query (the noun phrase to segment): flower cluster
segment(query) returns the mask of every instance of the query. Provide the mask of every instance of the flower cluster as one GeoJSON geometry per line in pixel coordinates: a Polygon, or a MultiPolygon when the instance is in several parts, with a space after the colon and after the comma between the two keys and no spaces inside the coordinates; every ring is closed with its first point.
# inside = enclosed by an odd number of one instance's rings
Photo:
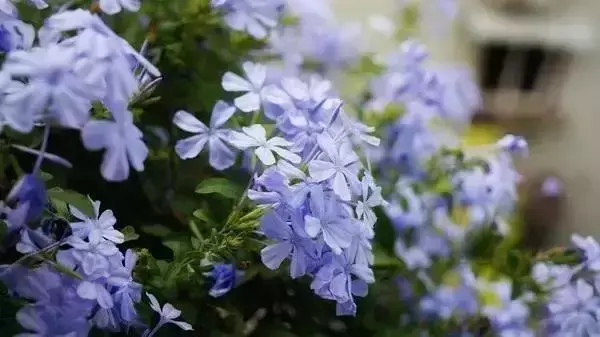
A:
{"type": "Polygon", "coordinates": [[[129,103],[136,95],[148,90],[147,85],[151,78],[160,76],[160,72],[128,43],[112,31],[98,15],[81,9],[71,10],[61,8],[47,19],[38,32],[37,44],[9,50],[2,68],[2,124],[22,133],[31,132],[36,125],[55,123],[61,127],[81,130],[81,136],[84,146],[90,150],[105,150],[101,171],[106,180],[121,181],[127,178],[131,167],[138,171],[142,171],[148,152],[140,131],[133,123],[132,113],[128,109],[129,103]],[[112,118],[105,120],[90,120],[93,103],[102,103],[112,118]]]}
{"type": "Polygon", "coordinates": [[[226,24],[232,29],[238,31],[243,31],[257,39],[263,39],[267,37],[272,29],[278,25],[281,14],[281,10],[285,3],[285,0],[272,0],[268,1],[260,0],[211,0],[211,5],[215,8],[223,12],[223,18],[226,24]]]}
{"type": "Polygon", "coordinates": [[[514,333],[524,336],[533,335],[527,324],[529,308],[524,298],[512,299],[512,280],[492,282],[475,274],[466,249],[474,235],[487,228],[506,236],[510,230],[507,219],[514,209],[517,196],[516,187],[520,177],[513,166],[511,155],[525,153],[528,145],[521,137],[507,135],[494,144],[476,147],[466,147],[461,144],[460,133],[470,122],[471,115],[480,105],[479,93],[468,72],[460,68],[429,68],[424,65],[428,55],[425,47],[412,40],[407,40],[383,64],[384,72],[372,81],[372,97],[365,105],[378,112],[395,105],[404,109],[399,118],[384,130],[382,146],[372,152],[378,178],[391,187],[387,195],[389,203],[385,210],[398,234],[394,251],[408,270],[417,274],[416,282],[426,286],[427,294],[420,298],[414,298],[413,283],[402,278],[404,296],[417,301],[417,316],[466,321],[481,314],[491,322],[493,329],[502,335],[514,333]],[[452,267],[439,276],[439,261],[447,261],[452,267]]]}
{"type": "Polygon", "coordinates": [[[223,77],[222,85],[225,90],[242,94],[231,105],[221,101],[216,104],[208,127],[188,112],[180,111],[175,114],[174,122],[178,127],[195,135],[179,141],[175,147],[182,158],[196,157],[208,143],[209,161],[213,168],[221,170],[232,166],[235,161],[235,150],[251,151],[257,160],[251,160],[251,168],[254,175],[248,197],[257,204],[267,206],[269,210],[262,220],[261,232],[274,242],[261,251],[263,263],[270,269],[277,269],[285,259],[290,259],[290,275],[294,278],[310,274],[314,279],[311,287],[317,295],[337,302],[339,314],[354,314],[356,310],[353,295],[365,296],[366,284],[375,281],[370,266],[373,262],[370,241],[373,237],[376,218],[372,208],[384,203],[381,192],[355,150],[365,143],[377,145],[380,141],[369,134],[371,129],[346,115],[342,109],[342,102],[332,94],[330,83],[315,76],[309,78],[287,77],[274,81],[267,81],[268,68],[264,65],[247,62],[243,64],[244,76],[228,72],[223,77]],[[264,120],[264,124],[254,124],[237,129],[223,127],[237,111],[254,114],[253,120],[264,120]]]}
{"type": "Polygon", "coordinates": [[[70,212],[77,222],[69,223],[68,234],[61,239],[47,234],[49,229],[44,226],[35,230],[27,228],[21,237],[19,252],[33,254],[43,252],[56,254],[56,262],[43,262],[36,269],[30,269],[17,265],[6,265],[2,267],[2,280],[16,296],[32,300],[32,304],[23,307],[16,316],[18,320],[24,328],[40,335],[63,335],[86,336],[93,325],[103,329],[118,330],[123,326],[135,326],[140,324],[134,305],[141,300],[141,285],[134,281],[131,274],[136,262],[136,254],[130,249],[124,254],[119,251],[117,245],[124,242],[124,235],[113,227],[117,222],[111,210],[100,211],[100,202],[92,200],[94,216],[90,217],[71,205],[70,212]],[[70,274],[64,274],[64,270],[68,270],[70,274]]]}
{"type": "Polygon", "coordinates": [[[549,336],[587,336],[599,333],[600,329],[598,310],[600,303],[600,298],[598,294],[600,290],[599,277],[600,265],[598,264],[600,256],[600,246],[596,240],[591,237],[583,237],[576,234],[571,237],[577,256],[578,263],[572,265],[549,262],[540,262],[533,266],[533,278],[543,287],[545,298],[543,328],[544,333],[549,336]]]}
{"type": "MultiPolygon", "coordinates": [[[[12,295],[30,301],[18,311],[16,319],[30,336],[87,336],[93,327],[113,331],[132,328],[146,328],[134,308],[141,300],[142,285],[132,279],[137,257],[133,250],[120,251],[118,245],[125,241],[125,235],[113,227],[117,222],[111,210],[100,211],[100,202],[91,200],[92,216],[69,204],[67,218],[61,217],[49,198],[41,173],[41,164],[44,159],[70,167],[70,163],[62,158],[46,152],[51,127],[80,130],[83,145],[90,150],[105,150],[100,172],[107,181],[123,181],[129,176],[130,166],[139,171],[143,170],[148,151],[141,132],[134,124],[129,105],[134,98],[151,90],[160,73],[144,56],[109,28],[98,15],[82,9],[70,9],[68,4],[52,9],[52,13],[38,30],[19,19],[18,13],[11,1],[3,1],[0,23],[1,48],[5,55],[0,73],[1,109],[0,117],[2,125],[20,133],[28,133],[41,126],[44,130],[40,150],[14,145],[16,149],[38,156],[31,173],[23,175],[2,204],[1,215],[6,225],[7,233],[3,247],[8,248],[14,244],[17,251],[24,255],[14,263],[0,266],[0,279],[12,295]],[[110,118],[102,120],[92,119],[93,104],[100,104],[110,118]]],[[[99,1],[99,7],[105,14],[116,14],[124,8],[131,11],[139,10],[140,2],[128,0],[99,1]]],[[[50,7],[43,0],[32,0],[38,10],[50,7]]],[[[168,321],[161,320],[156,328],[145,334],[151,336],[168,321]]],[[[179,323],[181,329],[192,329],[185,323],[179,323]]]]}

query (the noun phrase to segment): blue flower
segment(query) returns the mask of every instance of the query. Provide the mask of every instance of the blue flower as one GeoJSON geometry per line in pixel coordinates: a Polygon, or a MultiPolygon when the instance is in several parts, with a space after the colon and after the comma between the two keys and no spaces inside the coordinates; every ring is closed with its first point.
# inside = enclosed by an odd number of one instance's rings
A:
{"type": "Polygon", "coordinates": [[[308,168],[311,176],[316,182],[326,181],[330,182],[335,193],[344,201],[350,201],[353,191],[357,192],[361,190],[359,181],[357,175],[360,164],[359,158],[353,150],[350,142],[336,142],[332,137],[325,133],[317,136],[317,141],[320,148],[323,152],[320,156],[310,162],[308,168]]]}
{"type": "Polygon", "coordinates": [[[100,201],[90,201],[92,202],[94,213],[94,218],[90,218],[77,208],[69,204],[69,209],[72,215],[80,221],[76,222],[70,224],[73,234],[83,239],[89,239],[90,242],[98,242],[102,240],[107,240],[116,244],[124,243],[124,236],[121,232],[117,231],[114,227],[116,220],[111,210],[106,210],[100,214],[100,201]]]}
{"type": "Polygon", "coordinates": [[[89,117],[92,100],[100,98],[103,92],[101,87],[86,83],[79,75],[75,73],[72,66],[75,62],[75,55],[74,50],[56,45],[50,45],[43,48],[35,47],[30,50],[16,50],[8,54],[3,68],[12,76],[29,79],[21,90],[12,92],[6,96],[4,100],[5,116],[10,115],[13,122],[9,125],[14,129],[20,132],[29,132],[33,128],[34,122],[40,119],[46,110],[64,127],[79,128],[87,121],[89,117]]]}
{"type": "Polygon", "coordinates": [[[126,41],[115,33],[96,15],[84,10],[78,9],[70,11],[64,11],[53,15],[46,20],[44,27],[57,37],[55,42],[67,49],[71,53],[63,57],[72,56],[77,61],[76,74],[86,85],[98,88],[99,92],[96,94],[108,108],[110,112],[119,114],[127,108],[129,101],[139,90],[140,83],[134,69],[140,68],[153,77],[161,76],[159,70],[155,67],[126,41]],[[77,33],[73,38],[59,40],[61,33],[69,33],[73,31],[77,33]]]}
{"type": "Polygon", "coordinates": [[[578,250],[579,250],[583,253],[585,260],[586,267],[592,271],[596,272],[600,271],[600,245],[592,236],[583,237],[577,234],[572,234],[571,240],[578,250]]]}
{"type": "Polygon", "coordinates": [[[208,294],[213,297],[220,297],[224,295],[230,291],[236,284],[240,278],[243,274],[243,272],[237,270],[233,264],[218,263],[213,265],[213,270],[205,275],[215,280],[208,294]]]}
{"type": "Polygon", "coordinates": [[[13,187],[7,197],[7,201],[16,201],[20,205],[27,208],[27,212],[26,221],[34,221],[40,219],[48,202],[47,192],[43,180],[36,174],[24,174],[13,187]]]}
{"type": "Polygon", "coordinates": [[[70,250],[60,251],[57,257],[58,261],[67,266],[81,265],[81,271],[87,276],[108,276],[110,269],[109,257],[119,253],[118,249],[113,243],[109,241],[87,242],[76,236],[73,236],[68,239],[67,243],[73,248],[70,250]]]}
{"type": "Polygon", "coordinates": [[[132,250],[128,249],[125,254],[122,269],[118,270],[124,276],[121,284],[114,286],[115,290],[112,292],[115,305],[113,311],[115,311],[115,315],[120,318],[120,320],[129,324],[133,323],[138,319],[135,304],[141,302],[141,297],[142,285],[134,281],[132,275],[133,270],[137,261],[137,255],[132,250]]]}
{"type": "Polygon", "coordinates": [[[290,258],[290,274],[293,279],[304,275],[314,261],[320,257],[320,249],[318,245],[311,240],[298,234],[290,224],[274,211],[271,211],[262,218],[261,232],[274,242],[270,244],[261,250],[261,259],[267,268],[275,271],[285,259],[290,258]]]}
{"type": "Polygon", "coordinates": [[[594,288],[581,278],[575,282],[558,289],[552,294],[548,307],[550,314],[549,323],[557,329],[555,336],[567,336],[580,337],[596,335],[600,333],[600,326],[598,323],[598,308],[600,305],[600,298],[594,294],[594,288]]]}
{"type": "Polygon", "coordinates": [[[251,112],[258,111],[261,105],[263,93],[263,87],[265,83],[267,71],[266,67],[261,64],[257,64],[249,62],[245,62],[241,65],[245,74],[245,79],[231,72],[225,73],[222,79],[222,86],[225,91],[234,92],[244,92],[245,94],[235,99],[234,102],[237,108],[244,112],[251,112]]]}
{"type": "Polygon", "coordinates": [[[96,150],[105,149],[101,169],[102,176],[107,180],[114,181],[122,181],[128,178],[130,170],[130,165],[138,172],[143,171],[144,167],[144,162],[148,155],[149,151],[143,140],[143,134],[133,123],[133,117],[131,112],[125,110],[118,113],[113,111],[114,121],[104,120],[94,120],[87,122],[81,131],[81,136],[84,146],[90,150],[96,150]]]}
{"type": "Polygon", "coordinates": [[[229,142],[238,149],[245,150],[250,148],[254,148],[254,152],[258,158],[265,166],[269,166],[275,164],[276,160],[273,152],[277,154],[281,157],[293,163],[300,163],[301,159],[298,155],[286,149],[286,148],[294,144],[280,137],[273,137],[267,140],[266,135],[266,131],[262,125],[258,124],[255,124],[248,127],[242,127],[243,132],[231,131],[231,136],[229,142]]]}
{"type": "Polygon", "coordinates": [[[284,3],[279,0],[268,1],[256,0],[211,0],[211,5],[221,10],[226,14],[224,18],[227,25],[232,29],[239,31],[245,31],[252,36],[258,39],[262,39],[266,37],[268,33],[268,29],[274,28],[277,24],[279,13],[279,7],[284,3]]]}
{"type": "Polygon", "coordinates": [[[188,323],[181,321],[174,320],[181,315],[181,311],[175,308],[169,303],[167,303],[161,308],[159,303],[155,296],[146,292],[147,297],[150,301],[150,306],[153,311],[159,313],[160,317],[159,321],[156,325],[153,330],[146,330],[142,336],[143,337],[153,337],[160,328],[166,324],[170,323],[175,325],[184,330],[193,330],[192,326],[188,323]]]}
{"type": "Polygon", "coordinates": [[[140,9],[141,5],[141,0],[99,0],[99,6],[102,11],[107,14],[112,15],[120,12],[123,8],[127,10],[132,12],[136,12],[140,9]]]}
{"type": "Polygon", "coordinates": [[[311,237],[315,238],[318,234],[322,234],[323,240],[332,251],[336,254],[341,254],[343,249],[348,248],[351,244],[353,237],[359,230],[353,218],[343,212],[338,205],[335,195],[329,194],[325,194],[320,186],[316,186],[310,190],[310,213],[304,216],[306,233],[311,237]]]}
{"type": "Polygon", "coordinates": [[[17,336],[38,337],[54,336],[61,337],[83,337],[88,335],[91,329],[91,325],[85,317],[78,316],[68,316],[61,308],[53,306],[37,305],[23,307],[17,314],[16,318],[21,326],[31,333],[21,334],[17,336]]]}
{"type": "Polygon", "coordinates": [[[0,25],[0,51],[7,53],[14,50],[21,49],[30,49],[33,45],[35,37],[35,32],[33,26],[16,19],[2,22],[0,25]]]}
{"type": "Polygon", "coordinates": [[[175,149],[180,158],[185,159],[196,158],[208,141],[209,151],[209,162],[212,167],[218,170],[223,170],[232,166],[235,161],[235,154],[226,143],[230,138],[230,130],[221,128],[231,117],[235,112],[235,108],[222,101],[218,101],[215,105],[212,112],[209,128],[203,123],[187,112],[183,111],[177,111],[173,119],[173,123],[183,130],[188,132],[195,133],[195,135],[177,142],[175,149]]]}
{"type": "Polygon", "coordinates": [[[317,271],[311,284],[311,289],[318,295],[326,299],[337,301],[337,311],[338,315],[355,315],[356,311],[356,307],[353,296],[365,297],[368,291],[367,283],[374,282],[373,272],[368,266],[349,263],[344,255],[334,255],[330,254],[324,257],[324,263],[321,268],[317,271]]]}
{"type": "Polygon", "coordinates": [[[13,3],[12,0],[0,0],[0,19],[1,21],[5,21],[13,19],[16,19],[18,16],[18,12],[16,7],[13,3]]]}

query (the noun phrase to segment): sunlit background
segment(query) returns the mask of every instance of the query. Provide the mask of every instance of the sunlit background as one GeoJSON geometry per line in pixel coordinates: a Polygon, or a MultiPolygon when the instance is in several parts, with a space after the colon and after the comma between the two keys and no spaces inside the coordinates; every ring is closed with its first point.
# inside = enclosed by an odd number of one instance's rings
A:
{"type": "MultiPolygon", "coordinates": [[[[418,37],[425,41],[436,62],[457,62],[469,65],[475,72],[480,85],[485,85],[484,107],[468,137],[471,142],[485,142],[497,133],[517,132],[527,137],[530,144],[530,156],[518,164],[526,179],[523,185],[523,200],[526,205],[523,216],[527,219],[524,230],[544,245],[567,243],[572,232],[600,237],[600,84],[600,36],[597,32],[600,21],[600,0],[555,1],[551,0],[461,0],[457,19],[450,29],[440,24],[441,30],[428,24],[428,32],[421,31],[418,37]],[[536,9],[526,12],[515,6],[510,13],[498,8],[509,2],[517,3],[524,1],[531,3],[536,9]]],[[[404,0],[333,0],[340,20],[360,25],[364,36],[360,45],[378,52],[388,51],[397,45],[386,33],[386,26],[382,18],[394,19],[391,15],[404,0]]]]}

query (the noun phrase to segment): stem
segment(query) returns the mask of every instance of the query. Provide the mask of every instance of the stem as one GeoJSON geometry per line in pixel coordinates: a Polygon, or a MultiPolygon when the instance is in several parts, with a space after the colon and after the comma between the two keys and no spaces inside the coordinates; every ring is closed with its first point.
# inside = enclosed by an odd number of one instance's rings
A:
{"type": "Polygon", "coordinates": [[[249,180],[249,181],[240,199],[236,205],[233,209],[226,221],[224,228],[227,228],[230,224],[235,218],[241,209],[244,202],[245,202],[247,195],[248,191],[252,185],[252,184],[254,180],[254,173],[249,180]]]}
{"type": "Polygon", "coordinates": [[[37,251],[23,256],[14,262],[12,265],[20,264],[29,258],[32,258],[39,254],[42,254],[48,252],[53,249],[58,247],[65,243],[65,240],[61,240],[45,247],[37,251]]]}
{"type": "Polygon", "coordinates": [[[164,324],[162,317],[158,324],[154,327],[146,337],[153,337],[156,333],[164,324]]]}
{"type": "Polygon", "coordinates": [[[39,173],[40,168],[46,151],[48,141],[50,133],[50,128],[51,128],[49,123],[46,123],[46,124],[44,128],[44,132],[42,142],[40,149],[40,152],[36,160],[32,173],[35,174],[39,173]]]}

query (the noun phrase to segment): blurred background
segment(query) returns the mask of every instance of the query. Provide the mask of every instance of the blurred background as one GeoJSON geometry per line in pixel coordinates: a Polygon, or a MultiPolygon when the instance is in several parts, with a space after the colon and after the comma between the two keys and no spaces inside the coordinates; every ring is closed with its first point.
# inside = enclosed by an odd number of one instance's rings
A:
{"type": "MultiPolygon", "coordinates": [[[[568,243],[572,231],[600,238],[600,35],[597,30],[600,23],[600,0],[457,0],[459,4],[456,20],[450,27],[441,24],[437,15],[419,30],[418,37],[427,45],[435,62],[456,62],[464,64],[472,69],[483,92],[483,107],[474,120],[474,124],[467,136],[471,142],[490,142],[499,134],[510,132],[524,135],[530,143],[530,155],[518,164],[525,178],[522,188],[520,221],[527,240],[534,246],[545,246],[568,243]]],[[[387,32],[390,28],[385,18],[393,20],[399,6],[412,0],[333,0],[339,21],[360,25],[364,39],[359,42],[367,48],[383,53],[398,46],[387,32]]],[[[433,2],[446,0],[413,0],[433,2]]]]}

